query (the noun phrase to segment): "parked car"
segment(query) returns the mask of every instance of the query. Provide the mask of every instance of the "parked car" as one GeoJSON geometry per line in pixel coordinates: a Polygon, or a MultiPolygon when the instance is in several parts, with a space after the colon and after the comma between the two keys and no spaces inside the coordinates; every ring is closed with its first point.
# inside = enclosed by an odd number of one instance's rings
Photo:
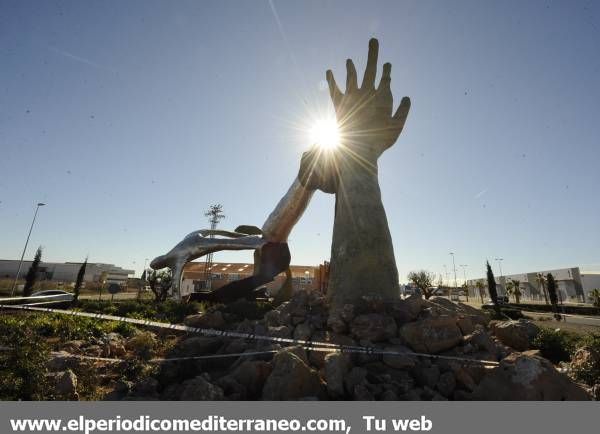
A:
{"type": "MultiPolygon", "coordinates": [[[[498,302],[498,304],[507,304],[509,303],[509,299],[508,296],[503,296],[499,295],[497,298],[498,302]]],[[[491,299],[487,299],[485,304],[488,305],[493,305],[493,301],[491,299]]]]}
{"type": "Polygon", "coordinates": [[[32,298],[39,297],[48,297],[46,298],[40,298],[36,300],[32,300],[32,303],[51,302],[72,302],[74,299],[74,294],[61,290],[45,290],[33,293],[30,297],[32,298]]]}

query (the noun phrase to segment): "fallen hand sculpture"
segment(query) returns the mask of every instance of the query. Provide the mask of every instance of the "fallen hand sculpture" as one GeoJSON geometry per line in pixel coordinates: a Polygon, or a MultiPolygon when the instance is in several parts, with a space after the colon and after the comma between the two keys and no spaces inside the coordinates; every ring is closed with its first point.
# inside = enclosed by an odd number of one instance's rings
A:
{"type": "MultiPolygon", "coordinates": [[[[314,193],[314,188],[310,187],[312,180],[321,176],[318,170],[310,170],[307,166],[319,160],[322,151],[316,147],[302,155],[301,169],[304,185],[297,176],[286,193],[268,217],[261,229],[251,226],[240,226],[233,231],[203,229],[190,233],[169,252],[154,259],[150,265],[153,269],[171,268],[173,275],[171,293],[180,298],[180,287],[183,269],[186,263],[212,252],[227,250],[255,250],[255,260],[254,275],[248,278],[239,280],[208,293],[202,298],[217,301],[230,301],[249,296],[253,289],[273,280],[278,274],[287,270],[290,263],[290,255],[287,243],[287,239],[292,229],[304,212],[314,193]],[[211,234],[218,238],[210,238],[211,234]]],[[[319,179],[318,184],[324,183],[319,179]]]]}

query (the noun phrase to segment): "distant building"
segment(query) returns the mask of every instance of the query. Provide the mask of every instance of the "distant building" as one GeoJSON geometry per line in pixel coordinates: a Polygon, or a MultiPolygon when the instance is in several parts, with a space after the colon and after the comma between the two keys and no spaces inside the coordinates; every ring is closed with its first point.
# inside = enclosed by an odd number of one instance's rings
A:
{"type": "MultiPolygon", "coordinates": [[[[559,300],[574,302],[589,302],[589,293],[596,288],[600,288],[600,272],[581,272],[578,266],[569,268],[539,271],[508,275],[499,277],[495,276],[499,295],[506,295],[506,285],[509,280],[518,280],[523,300],[534,300],[539,301],[544,300],[544,294],[538,280],[538,275],[542,274],[546,277],[550,272],[556,280],[559,300]]],[[[477,291],[475,287],[476,282],[481,281],[487,286],[487,278],[468,280],[469,294],[474,296],[477,291]]]]}
{"type": "MultiPolygon", "coordinates": [[[[64,263],[44,262],[40,262],[39,275],[40,280],[54,281],[59,282],[75,282],[82,262],[68,262],[64,263]]],[[[84,277],[84,282],[97,282],[103,273],[105,273],[107,283],[125,284],[128,278],[134,274],[134,270],[127,270],[112,264],[94,263],[88,263],[84,277]]],[[[0,260],[0,279],[15,279],[19,266],[19,260],[0,260]]],[[[24,278],[33,261],[23,261],[20,274],[20,278],[24,278]]]]}
{"type": "MultiPolygon", "coordinates": [[[[323,292],[326,287],[326,282],[324,269],[328,268],[327,265],[315,266],[290,265],[290,269],[292,274],[292,286],[294,291],[303,290],[319,290],[323,292]]],[[[252,276],[254,269],[253,264],[247,263],[220,263],[213,262],[210,270],[211,274],[211,289],[215,290],[231,282],[252,276]]],[[[183,272],[181,288],[181,297],[186,296],[193,292],[200,292],[206,289],[206,263],[202,262],[189,262],[185,267],[183,272]]],[[[284,272],[275,277],[275,281],[262,285],[268,288],[271,293],[276,293],[281,287],[285,281],[286,277],[284,272]]]]}

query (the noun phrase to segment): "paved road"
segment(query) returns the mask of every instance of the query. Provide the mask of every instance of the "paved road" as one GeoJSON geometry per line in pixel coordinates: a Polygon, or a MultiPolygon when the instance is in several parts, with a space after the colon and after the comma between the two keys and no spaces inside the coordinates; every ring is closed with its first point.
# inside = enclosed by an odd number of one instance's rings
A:
{"type": "MultiPolygon", "coordinates": [[[[124,300],[133,299],[137,298],[137,292],[122,292],[114,295],[114,300],[124,300]]],[[[84,293],[80,295],[80,299],[96,300],[100,299],[98,293],[84,293]]],[[[101,299],[104,300],[111,300],[112,295],[107,292],[103,292],[101,299]]],[[[147,293],[142,293],[142,299],[148,299],[152,298],[151,294],[147,293]]]]}
{"type": "MultiPolygon", "coordinates": [[[[600,317],[589,317],[577,315],[565,314],[560,314],[566,316],[566,322],[574,324],[588,325],[598,327],[600,327],[600,317]]],[[[542,313],[538,312],[522,311],[524,315],[531,316],[529,317],[536,318],[543,317],[547,318],[553,315],[550,313],[542,313]]]]}

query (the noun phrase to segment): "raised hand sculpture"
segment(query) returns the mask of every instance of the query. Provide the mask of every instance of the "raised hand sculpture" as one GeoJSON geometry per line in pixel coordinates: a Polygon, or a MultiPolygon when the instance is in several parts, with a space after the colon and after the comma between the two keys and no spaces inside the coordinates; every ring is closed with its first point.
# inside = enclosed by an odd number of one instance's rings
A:
{"type": "Polygon", "coordinates": [[[209,298],[225,301],[247,296],[256,287],[272,280],[278,274],[287,270],[291,261],[286,239],[308,205],[316,188],[336,195],[336,199],[328,292],[328,298],[334,309],[348,303],[354,303],[365,297],[391,299],[399,297],[399,284],[392,243],[379,186],[377,162],[382,153],[394,144],[403,128],[410,108],[410,98],[403,98],[396,112],[392,116],[393,102],[390,86],[391,64],[384,64],[380,85],[375,89],[375,79],[377,68],[378,42],[373,38],[369,44],[368,61],[361,87],[358,87],[356,70],[351,60],[347,61],[346,93],[342,93],[336,84],[332,72],[328,70],[326,75],[342,138],[342,145],[334,150],[325,151],[316,147],[303,154],[298,175],[287,192],[267,219],[261,229],[252,230],[240,226],[234,232],[202,230],[191,233],[165,255],[155,258],[150,265],[155,269],[169,267],[173,270],[173,292],[178,295],[182,272],[187,262],[215,251],[255,249],[255,266],[254,275],[215,290],[209,298]],[[209,238],[211,234],[221,238],[209,238]]]}
{"type": "Polygon", "coordinates": [[[384,64],[380,85],[375,89],[378,52],[378,40],[370,39],[368,58],[362,85],[358,88],[356,71],[352,60],[347,60],[346,93],[340,91],[330,70],[326,74],[331,97],[335,110],[341,137],[341,144],[327,159],[315,158],[301,166],[300,180],[307,180],[303,184],[330,193],[335,191],[336,197],[328,292],[328,299],[334,308],[359,301],[363,297],[386,299],[399,298],[399,283],[392,242],[378,182],[378,159],[384,151],[395,143],[404,126],[410,107],[410,99],[405,96],[392,116],[393,101],[390,85],[391,63],[384,64]],[[313,169],[319,176],[308,177],[313,169]]]}

